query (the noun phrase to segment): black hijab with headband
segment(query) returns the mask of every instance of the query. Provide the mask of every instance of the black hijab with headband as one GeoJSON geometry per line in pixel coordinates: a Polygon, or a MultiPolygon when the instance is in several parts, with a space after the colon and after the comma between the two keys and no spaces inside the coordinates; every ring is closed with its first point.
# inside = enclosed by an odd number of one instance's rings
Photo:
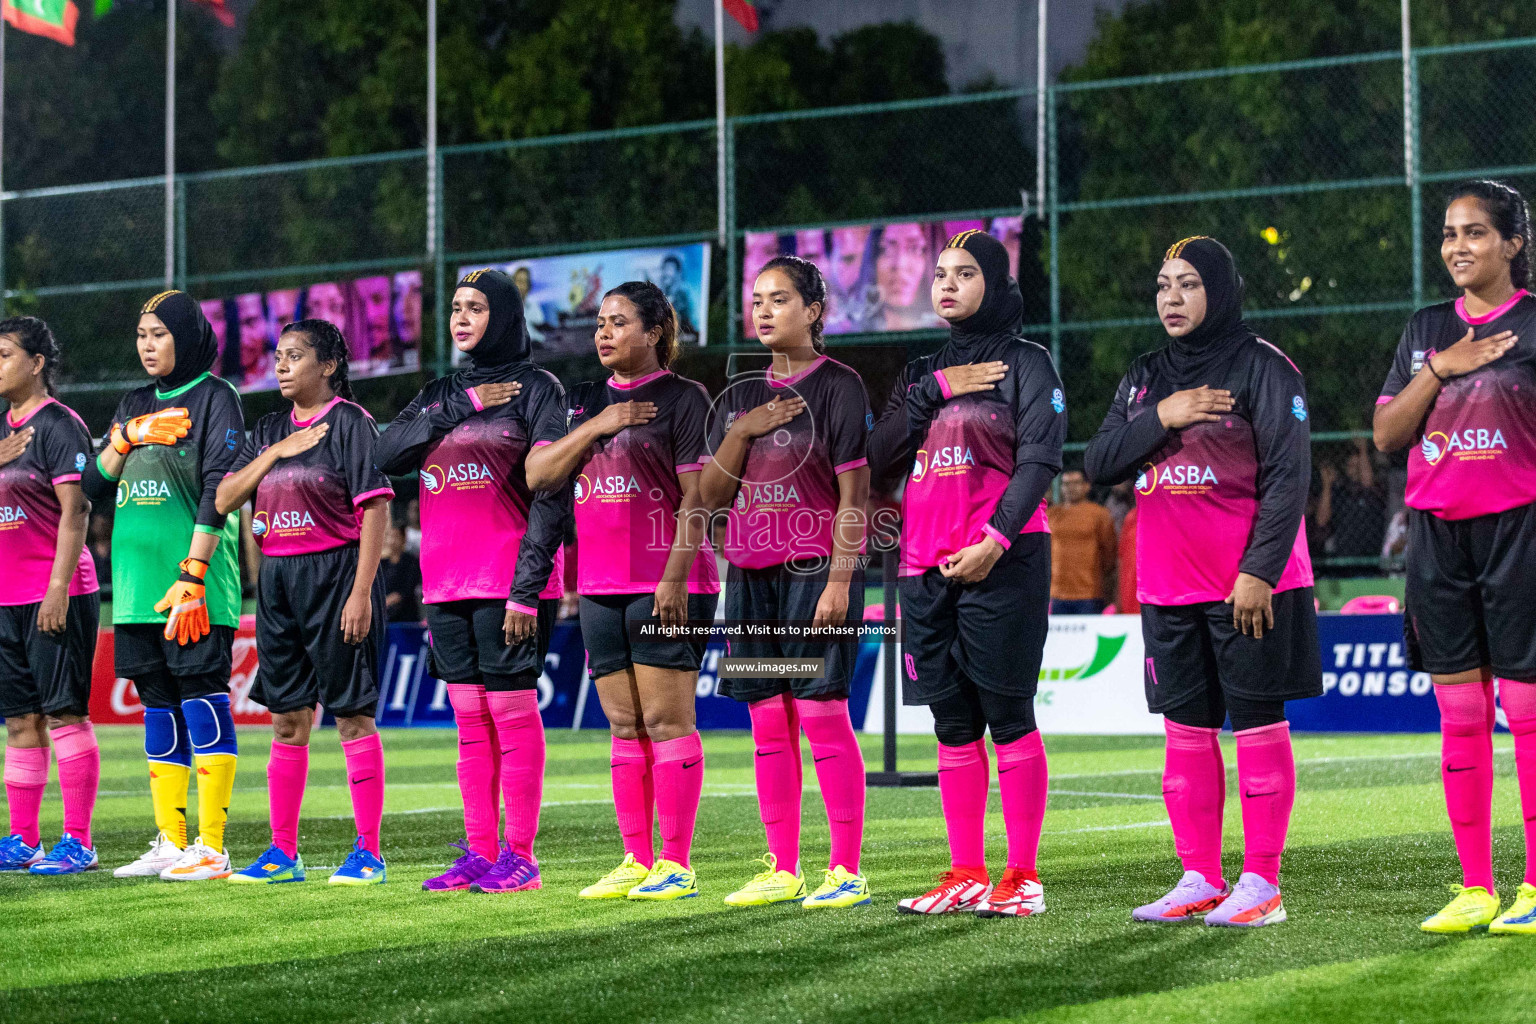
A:
{"type": "Polygon", "coordinates": [[[984,231],[972,229],[958,233],[949,239],[945,247],[963,249],[975,259],[983,274],[985,293],[981,304],[971,316],[950,324],[950,343],[961,357],[989,343],[1011,339],[1019,335],[1022,329],[1023,300],[1018,284],[1010,272],[1008,251],[1002,244],[984,231]]]}
{"type": "Polygon", "coordinates": [[[175,364],[171,372],[157,379],[157,387],[162,392],[174,390],[192,381],[212,368],[219,353],[216,337],[199,304],[183,291],[174,290],[160,293],[149,300],[141,310],[141,314],[153,314],[161,320],[174,339],[175,364]]]}
{"type": "Polygon", "coordinates": [[[1245,285],[1229,250],[1221,242],[1206,236],[1195,236],[1179,241],[1168,249],[1164,260],[1182,259],[1191,264],[1200,275],[1206,294],[1206,313],[1200,324],[1184,336],[1172,338],[1166,352],[1174,383],[1181,386],[1212,382],[1206,378],[1242,346],[1256,337],[1243,320],[1242,307],[1245,285]]]}
{"type": "Polygon", "coordinates": [[[477,289],[485,295],[489,306],[489,319],[484,333],[473,349],[465,353],[470,365],[458,373],[467,388],[484,383],[510,380],[516,365],[529,359],[532,345],[526,323],[522,294],[510,276],[500,270],[484,269],[470,272],[458,282],[457,287],[477,289]]]}

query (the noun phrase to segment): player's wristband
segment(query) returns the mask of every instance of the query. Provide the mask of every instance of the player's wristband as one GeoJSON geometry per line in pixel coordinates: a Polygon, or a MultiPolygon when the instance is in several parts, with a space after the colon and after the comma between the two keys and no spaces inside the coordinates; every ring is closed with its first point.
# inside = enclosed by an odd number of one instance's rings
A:
{"type": "Polygon", "coordinates": [[[181,581],[199,583],[203,582],[210,563],[189,556],[178,565],[181,571],[181,581]]]}
{"type": "Polygon", "coordinates": [[[1440,375],[1433,365],[1432,357],[1425,359],[1425,365],[1434,377],[1443,384],[1448,382],[1450,378],[1440,375]]]}

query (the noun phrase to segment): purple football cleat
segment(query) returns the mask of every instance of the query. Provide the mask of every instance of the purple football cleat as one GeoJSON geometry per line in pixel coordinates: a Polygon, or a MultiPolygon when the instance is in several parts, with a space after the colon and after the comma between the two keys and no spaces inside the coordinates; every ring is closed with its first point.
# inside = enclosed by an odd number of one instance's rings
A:
{"type": "Polygon", "coordinates": [[[501,855],[493,866],[470,885],[470,892],[500,893],[542,889],[542,881],[536,861],[515,851],[507,844],[503,842],[501,855]]]}
{"type": "Polygon", "coordinates": [[[1228,898],[1221,906],[1206,916],[1205,923],[1210,926],[1223,927],[1256,927],[1285,922],[1287,917],[1278,887],[1256,873],[1244,872],[1228,898]]]}
{"type": "Polygon", "coordinates": [[[1229,895],[1231,888],[1222,888],[1208,882],[1200,872],[1191,870],[1185,872],[1177,886],[1159,900],[1136,908],[1132,913],[1133,921],[1153,923],[1190,923],[1218,908],[1229,895]]]}
{"type": "Polygon", "coordinates": [[[463,854],[441,875],[425,880],[422,885],[423,889],[430,892],[442,892],[468,889],[478,879],[492,869],[491,862],[470,850],[466,842],[449,844],[462,850],[463,854]]]}

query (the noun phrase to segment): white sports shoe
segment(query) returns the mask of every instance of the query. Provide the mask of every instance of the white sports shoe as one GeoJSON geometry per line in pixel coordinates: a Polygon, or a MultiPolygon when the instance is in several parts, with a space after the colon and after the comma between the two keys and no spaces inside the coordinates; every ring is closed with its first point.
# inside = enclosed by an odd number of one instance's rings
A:
{"type": "Polygon", "coordinates": [[[968,871],[951,869],[939,877],[939,886],[920,896],[899,900],[897,909],[900,914],[940,914],[975,911],[985,905],[992,891],[992,887],[987,881],[972,874],[968,871]]]}
{"type": "Polygon", "coordinates": [[[173,843],[165,833],[160,832],[150,845],[148,851],[131,863],[116,868],[113,873],[117,878],[159,876],[163,871],[175,863],[182,856],[182,850],[173,843]]]}
{"type": "Polygon", "coordinates": [[[220,879],[228,877],[232,871],[227,851],[218,851],[208,846],[199,838],[181,852],[178,860],[160,872],[159,876],[162,880],[175,882],[220,879]]]}

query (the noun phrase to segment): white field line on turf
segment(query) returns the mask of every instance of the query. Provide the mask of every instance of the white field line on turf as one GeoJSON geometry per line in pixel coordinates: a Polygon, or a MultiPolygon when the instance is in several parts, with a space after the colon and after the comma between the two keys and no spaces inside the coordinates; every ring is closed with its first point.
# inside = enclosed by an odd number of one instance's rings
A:
{"type": "Polygon", "coordinates": [[[1141,794],[1118,792],[1084,791],[1055,789],[1050,789],[1047,795],[1065,795],[1086,797],[1114,798],[1140,800],[1152,800],[1161,801],[1164,797],[1160,794],[1141,794]]]}

